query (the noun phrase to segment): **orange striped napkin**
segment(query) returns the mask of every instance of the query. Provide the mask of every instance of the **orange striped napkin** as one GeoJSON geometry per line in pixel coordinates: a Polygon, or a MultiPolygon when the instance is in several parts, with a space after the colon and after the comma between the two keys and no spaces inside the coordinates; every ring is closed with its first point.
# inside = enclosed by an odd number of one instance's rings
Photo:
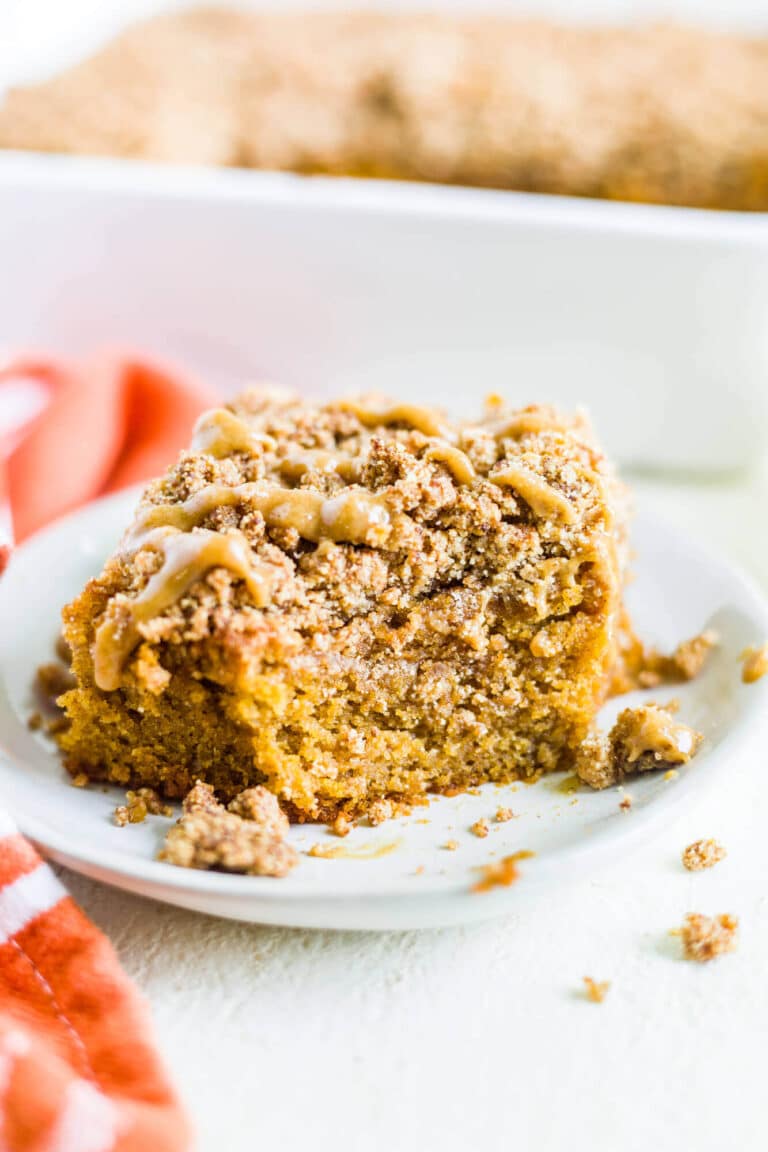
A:
{"type": "Polygon", "coordinates": [[[155,1053],[145,1005],[122,970],[110,944],[77,907],[53,873],[4,815],[0,815],[0,1149],[9,1152],[181,1152],[191,1146],[188,1124],[155,1053]]]}
{"type": "MultiPolygon", "coordinates": [[[[188,1122],[157,1057],[145,1004],[124,973],[110,944],[79,910],[56,877],[0,809],[0,1152],[181,1152],[191,1147],[188,1122]]],[[[194,418],[213,398],[206,389],[151,364],[126,358],[81,364],[27,358],[0,369],[0,575],[7,562],[13,534],[19,539],[85,501],[158,473],[187,441],[194,418]]]]}

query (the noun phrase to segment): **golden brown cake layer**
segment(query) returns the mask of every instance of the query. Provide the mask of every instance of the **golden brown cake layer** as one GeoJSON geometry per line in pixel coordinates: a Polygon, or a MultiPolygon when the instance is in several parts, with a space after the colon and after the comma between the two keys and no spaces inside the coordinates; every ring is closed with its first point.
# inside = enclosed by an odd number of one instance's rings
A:
{"type": "Polygon", "coordinates": [[[375,13],[248,14],[222,10],[200,10],[162,17],[131,29],[91,59],[36,87],[11,91],[0,111],[0,147],[429,181],[707,207],[755,210],[768,208],[768,41],[676,26],[588,28],[498,18],[375,13]]]}
{"type": "Polygon", "coordinates": [[[570,766],[606,692],[616,662],[624,559],[622,491],[583,422],[568,422],[550,409],[489,410],[479,423],[455,425],[430,409],[372,399],[314,407],[282,393],[256,389],[200,419],[191,450],[148,488],[118,551],[63,614],[77,685],[62,697],[71,726],[59,736],[70,772],[182,796],[198,778],[212,785],[224,800],[259,782],[277,794],[295,820],[360,815],[384,799],[415,802],[428,792],[523,777],[570,766]]]}

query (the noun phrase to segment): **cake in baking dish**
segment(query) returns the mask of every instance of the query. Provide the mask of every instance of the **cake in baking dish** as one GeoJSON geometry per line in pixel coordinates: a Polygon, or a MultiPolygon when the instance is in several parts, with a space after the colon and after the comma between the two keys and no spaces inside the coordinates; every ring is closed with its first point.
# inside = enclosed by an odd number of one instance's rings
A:
{"type": "Polygon", "coordinates": [[[378,177],[714,208],[768,210],[768,37],[654,23],[609,28],[511,18],[502,14],[390,12],[248,12],[218,8],[166,13],[130,29],[85,61],[42,83],[9,91],[0,105],[0,147],[347,176],[378,177]]]}
{"type": "Polygon", "coordinates": [[[63,614],[76,684],[60,699],[70,723],[58,736],[73,775],[156,789],[169,798],[182,796],[200,779],[225,801],[255,783],[268,786],[293,821],[357,818],[388,801],[396,806],[420,801],[427,793],[524,778],[571,766],[615,675],[623,624],[622,587],[626,551],[623,491],[584,419],[571,420],[542,405],[511,411],[492,399],[477,422],[455,423],[429,408],[372,397],[314,405],[277,390],[251,389],[227,406],[201,416],[189,451],[147,488],[117,551],[63,614]]]}

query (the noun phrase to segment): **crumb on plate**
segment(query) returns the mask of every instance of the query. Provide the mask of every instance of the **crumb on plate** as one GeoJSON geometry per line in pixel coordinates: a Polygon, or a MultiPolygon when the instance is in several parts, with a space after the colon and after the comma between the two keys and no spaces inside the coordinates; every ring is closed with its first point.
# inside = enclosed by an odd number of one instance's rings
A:
{"type": "Polygon", "coordinates": [[[488,821],[484,818],[479,819],[471,825],[470,830],[474,835],[480,838],[484,838],[488,836],[489,832],[489,826],[488,821]]]}
{"type": "Polygon", "coordinates": [[[471,890],[477,893],[487,892],[495,887],[507,887],[513,884],[519,877],[519,870],[517,866],[519,861],[533,857],[534,853],[528,850],[521,850],[505,857],[500,860],[480,867],[480,877],[471,890]]]}
{"type": "MultiPolygon", "coordinates": [[[[229,810],[217,801],[212,788],[198,780],[182,802],[182,816],[168,832],[158,858],[177,866],[207,870],[211,869],[242,874],[279,877],[286,875],[298,861],[297,853],[284,839],[287,822],[283,823],[261,795],[247,796],[243,793],[232,801],[238,811],[229,810]],[[238,813],[247,812],[260,817],[262,822],[238,813]]],[[[255,788],[246,790],[247,794],[257,792],[255,788]]]]}
{"type": "Polygon", "coordinates": [[[768,643],[760,647],[747,647],[740,656],[742,663],[742,681],[748,684],[756,682],[768,672],[768,643]]]}
{"type": "Polygon", "coordinates": [[[348,819],[344,813],[339,813],[330,826],[330,830],[333,835],[342,838],[347,836],[355,825],[348,819]]]}
{"type": "Polygon", "coordinates": [[[507,822],[514,818],[514,813],[511,808],[500,806],[495,813],[495,818],[496,822],[501,823],[507,822]]]}
{"type": "Polygon", "coordinates": [[[579,778],[595,789],[601,789],[617,784],[628,775],[688,762],[695,754],[702,739],[701,734],[684,724],[676,722],[665,707],[650,704],[622,710],[609,733],[595,732],[584,740],[578,752],[575,768],[579,778]]]}

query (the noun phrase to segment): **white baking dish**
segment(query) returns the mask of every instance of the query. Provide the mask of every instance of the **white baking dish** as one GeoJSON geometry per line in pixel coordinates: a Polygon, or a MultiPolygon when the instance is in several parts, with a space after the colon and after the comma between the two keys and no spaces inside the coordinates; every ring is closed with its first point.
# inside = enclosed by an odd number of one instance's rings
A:
{"type": "Polygon", "coordinates": [[[763,451],[768,422],[768,216],[624,205],[522,194],[143,165],[130,162],[7,154],[0,156],[0,347],[86,353],[109,346],[131,347],[181,363],[229,388],[258,377],[277,380],[311,393],[373,389],[433,401],[460,412],[476,411],[484,392],[499,391],[522,403],[542,400],[589,408],[610,448],[626,463],[692,470],[724,470],[742,465],[763,451]]]}

